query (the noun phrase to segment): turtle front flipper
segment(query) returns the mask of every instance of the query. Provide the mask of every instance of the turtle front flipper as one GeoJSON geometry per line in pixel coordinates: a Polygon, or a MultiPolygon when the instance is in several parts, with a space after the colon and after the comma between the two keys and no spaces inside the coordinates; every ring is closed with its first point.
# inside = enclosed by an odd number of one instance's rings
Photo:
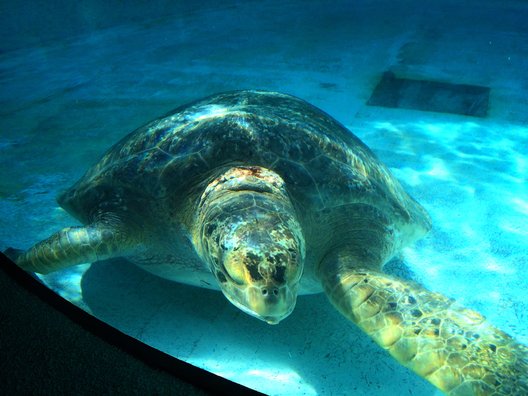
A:
{"type": "Polygon", "coordinates": [[[82,263],[89,263],[122,255],[127,245],[124,241],[124,233],[106,225],[97,223],[91,225],[65,228],[46,239],[38,243],[24,253],[13,249],[9,249],[5,252],[24,270],[45,274],[82,263]]]}
{"type": "Polygon", "coordinates": [[[455,301],[437,293],[431,292],[414,283],[401,280],[377,271],[355,268],[335,262],[326,264],[320,273],[325,290],[330,300],[341,313],[356,324],[403,365],[408,367],[447,394],[460,396],[479,395],[528,395],[528,348],[493,326],[482,316],[476,312],[458,305],[455,301]]]}

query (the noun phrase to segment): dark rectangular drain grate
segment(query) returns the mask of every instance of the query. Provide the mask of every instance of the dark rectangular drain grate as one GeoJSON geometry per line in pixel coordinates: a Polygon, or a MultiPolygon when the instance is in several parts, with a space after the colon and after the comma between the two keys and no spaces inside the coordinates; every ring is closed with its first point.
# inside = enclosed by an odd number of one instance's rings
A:
{"type": "Polygon", "coordinates": [[[385,72],[381,80],[374,90],[367,104],[373,106],[412,109],[426,111],[459,114],[478,117],[486,117],[488,109],[490,88],[480,86],[439,82],[424,80],[415,80],[403,78],[398,78],[391,72],[385,72]]]}

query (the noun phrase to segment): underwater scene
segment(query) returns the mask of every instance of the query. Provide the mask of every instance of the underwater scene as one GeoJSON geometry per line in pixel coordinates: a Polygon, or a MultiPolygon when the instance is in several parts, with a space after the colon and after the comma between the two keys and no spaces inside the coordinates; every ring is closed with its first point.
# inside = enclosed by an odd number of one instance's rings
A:
{"type": "MultiPolygon", "coordinates": [[[[251,158],[266,158],[259,140],[234,160],[228,156],[235,132],[222,124],[231,105],[213,98],[198,110],[181,116],[203,124],[217,122],[215,156],[186,155],[147,156],[131,178],[140,182],[118,201],[132,202],[131,193],[141,195],[152,182],[172,175],[158,170],[159,161],[180,161],[173,178],[181,184],[178,208],[205,207],[226,180],[238,182],[246,170],[257,172],[231,191],[254,190],[268,200],[261,205],[288,226],[277,230],[263,225],[255,231],[283,246],[294,262],[306,261],[297,304],[288,306],[285,314],[237,298],[223,284],[237,278],[230,266],[214,267],[214,250],[202,234],[212,232],[206,211],[191,238],[177,237],[187,250],[177,250],[190,263],[180,284],[161,274],[167,269],[146,271],[122,258],[96,252],[103,260],[61,268],[38,276],[51,290],[117,329],[179,359],[268,395],[441,395],[455,389],[458,378],[454,365],[475,366],[475,377],[488,364],[501,375],[482,374],[480,388],[459,388],[457,395],[502,394],[522,395],[528,388],[527,356],[528,334],[528,73],[528,3],[519,0],[451,1],[345,1],[299,0],[175,2],[158,0],[125,2],[111,1],[2,3],[0,58],[0,252],[10,248],[26,250],[64,228],[83,225],[56,202],[58,196],[71,187],[117,143],[134,130],[189,103],[223,92],[249,90],[240,103],[253,103],[249,97],[270,94],[269,101],[256,100],[254,116],[276,127],[265,137],[288,153],[300,149],[305,135],[322,144],[293,155],[282,168],[270,159],[269,163],[280,175],[265,170],[266,160],[251,164],[251,158]],[[436,315],[447,302],[443,295],[485,316],[491,327],[462,335],[478,346],[468,362],[462,353],[441,363],[426,350],[444,328],[436,324],[459,320],[470,328],[482,319],[462,309],[436,315]],[[381,185],[381,192],[352,190],[377,214],[337,211],[317,217],[308,197],[340,205],[351,180],[318,159],[341,156],[363,160],[357,167],[362,186],[381,185]],[[381,309],[384,325],[389,327],[407,315],[428,316],[430,334],[414,327],[384,332],[367,321],[369,314],[357,309],[372,296],[388,299],[381,309]],[[348,249],[339,250],[350,232],[355,256],[374,250],[376,265],[388,260],[380,273],[342,272],[348,249]],[[372,287],[359,302],[334,296],[334,291],[359,274],[372,287]],[[424,338],[425,352],[386,351],[403,338],[401,331],[424,338]],[[202,180],[193,165],[201,161],[216,170],[233,161],[235,173],[228,167],[202,180]],[[428,304],[403,313],[403,295],[411,305],[413,291],[428,304]],[[322,286],[310,277],[316,262],[329,263],[334,256],[337,264],[321,265],[322,286]],[[207,278],[199,274],[197,256],[214,269],[207,278]],[[372,232],[377,238],[354,233],[353,219],[372,232]],[[411,371],[404,363],[421,353],[423,361],[411,371]],[[406,197],[381,162],[421,206],[406,197]],[[279,118],[281,112],[294,114],[291,125],[279,118]],[[341,124],[373,151],[377,161],[341,124]],[[298,137],[282,133],[291,129],[298,137]],[[307,213],[296,219],[295,211],[307,213]]],[[[194,214],[166,212],[149,205],[127,209],[135,220],[103,217],[105,224],[136,223],[151,215],[192,219],[194,214]]],[[[151,124],[135,142],[134,150],[142,152],[161,141],[171,126],[151,124]]],[[[98,171],[120,168],[101,183],[96,175],[87,183],[118,186],[129,169],[108,158],[98,171]]],[[[71,196],[61,201],[81,219],[99,191],[77,204],[71,196]]],[[[303,270],[286,266],[274,279],[297,280],[303,270]]],[[[126,239],[112,239],[108,249],[123,249],[125,256],[137,247],[123,248],[126,239]]],[[[267,299],[282,298],[283,289],[258,288],[267,299]]],[[[181,153],[198,144],[204,133],[181,144],[181,153]]],[[[244,272],[246,281],[258,283],[266,271],[258,265],[259,276],[244,272]]],[[[169,240],[154,226],[147,233],[156,240],[169,240]]],[[[101,213],[117,204],[115,197],[97,209],[101,213]]],[[[101,230],[76,236],[80,245],[101,230]]],[[[140,259],[146,263],[156,254],[149,251],[140,259]]],[[[251,129],[242,120],[237,125],[242,131],[251,129]]]]}

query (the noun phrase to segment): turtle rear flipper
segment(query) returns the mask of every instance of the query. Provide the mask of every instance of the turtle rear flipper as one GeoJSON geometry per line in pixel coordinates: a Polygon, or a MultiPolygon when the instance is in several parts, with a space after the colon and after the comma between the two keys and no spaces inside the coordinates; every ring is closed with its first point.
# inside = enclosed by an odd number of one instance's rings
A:
{"type": "Polygon", "coordinates": [[[499,395],[528,394],[528,348],[493,326],[482,316],[476,312],[460,306],[452,300],[438,293],[433,293],[418,285],[376,271],[352,268],[334,263],[321,272],[324,288],[330,300],[342,314],[356,324],[401,363],[415,372],[449,395],[499,395]]]}
{"type": "Polygon", "coordinates": [[[124,233],[106,225],[97,223],[86,226],[65,228],[33,246],[27,251],[22,253],[16,249],[6,250],[6,255],[15,261],[18,266],[25,270],[45,274],[82,263],[89,263],[122,255],[127,249],[124,233]]]}

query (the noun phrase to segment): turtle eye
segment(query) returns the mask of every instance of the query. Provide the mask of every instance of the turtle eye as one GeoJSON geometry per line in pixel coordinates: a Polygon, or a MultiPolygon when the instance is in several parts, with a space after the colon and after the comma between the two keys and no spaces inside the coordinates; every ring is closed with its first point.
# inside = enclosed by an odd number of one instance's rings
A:
{"type": "Polygon", "coordinates": [[[223,270],[220,270],[216,271],[216,276],[219,282],[224,284],[230,282],[231,282],[237,285],[242,286],[243,282],[238,281],[235,277],[234,279],[223,267],[223,270]]]}
{"type": "Polygon", "coordinates": [[[222,265],[223,275],[230,281],[240,286],[244,285],[245,275],[244,267],[241,263],[237,261],[232,259],[231,260],[227,259],[229,260],[224,261],[222,265]]]}
{"type": "Polygon", "coordinates": [[[274,273],[273,278],[280,284],[286,283],[285,282],[285,277],[286,267],[284,266],[277,266],[274,273]]]}
{"type": "Polygon", "coordinates": [[[236,266],[235,268],[230,271],[227,272],[227,276],[235,283],[238,285],[244,285],[244,281],[245,277],[244,276],[244,272],[243,268],[240,268],[240,266],[236,266]]]}
{"type": "Polygon", "coordinates": [[[257,281],[264,279],[258,270],[258,266],[256,265],[247,265],[246,267],[252,280],[257,281]]]}
{"type": "Polygon", "coordinates": [[[226,277],[222,271],[217,271],[216,274],[217,279],[222,283],[226,283],[227,282],[227,278],[226,277]]]}

